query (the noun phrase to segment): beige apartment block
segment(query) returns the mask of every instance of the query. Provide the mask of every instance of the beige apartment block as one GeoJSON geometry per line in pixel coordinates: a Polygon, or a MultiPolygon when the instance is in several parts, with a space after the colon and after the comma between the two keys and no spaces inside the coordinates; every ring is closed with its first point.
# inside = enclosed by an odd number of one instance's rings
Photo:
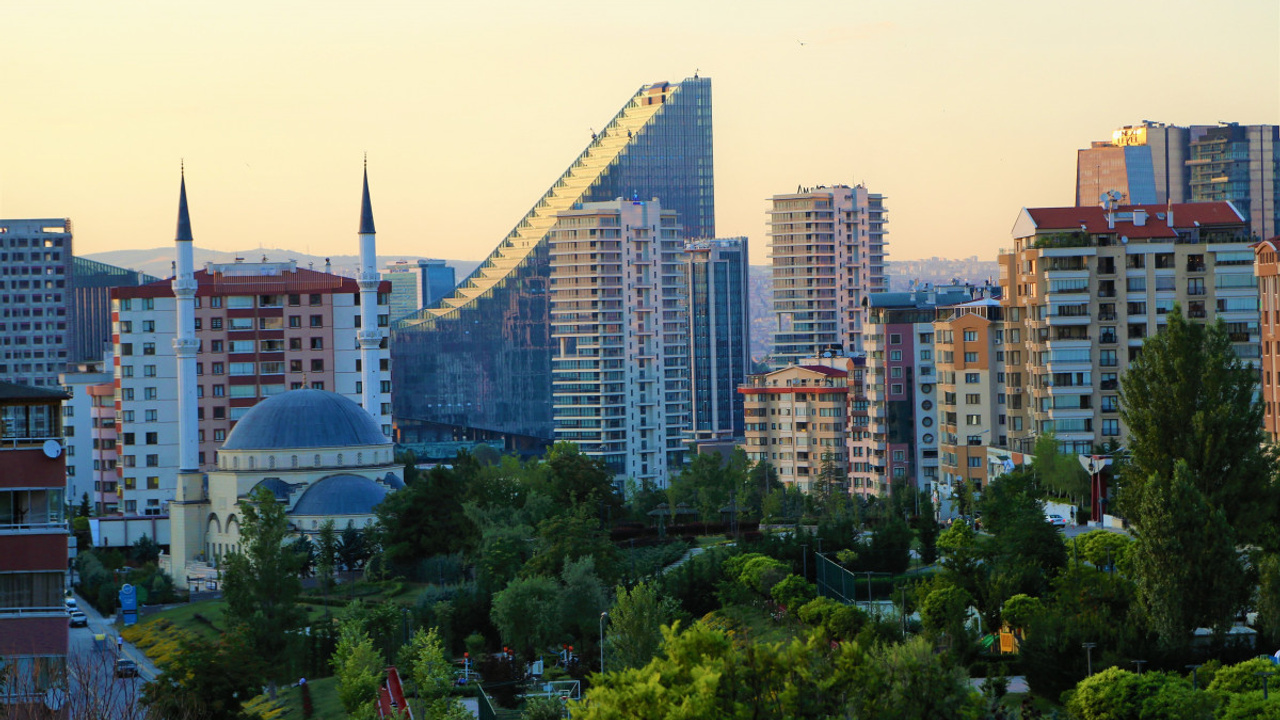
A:
{"type": "Polygon", "coordinates": [[[1160,331],[1175,302],[1193,322],[1224,322],[1237,355],[1255,363],[1260,355],[1258,293],[1248,224],[1232,203],[1206,203],[1022,209],[1013,228],[1013,248],[999,255],[1005,317],[1005,382],[1007,399],[1021,398],[1021,409],[1008,408],[1006,429],[1010,450],[1029,453],[1036,436],[1053,430],[1064,452],[1089,453],[1102,444],[1126,442],[1119,402],[1120,380],[1130,363],[1141,354],[1144,339],[1160,331]]]}
{"type": "Polygon", "coordinates": [[[1021,396],[1006,394],[1003,371],[1006,358],[1016,360],[1021,350],[1005,351],[1003,324],[1004,310],[996,299],[985,298],[939,310],[937,319],[933,324],[937,379],[940,484],[944,487],[955,487],[970,479],[978,489],[988,483],[987,445],[1005,446],[1007,442],[1007,408],[1010,399],[1021,396]]]}
{"type": "Polygon", "coordinates": [[[745,439],[742,446],[752,461],[769,463],[777,472],[779,480],[807,492],[813,489],[826,470],[828,479],[837,480],[844,491],[848,462],[847,448],[850,431],[848,406],[849,396],[849,378],[854,369],[853,358],[806,359],[799,364],[750,378],[739,390],[745,397],[745,439]]]}
{"type": "Polygon", "coordinates": [[[1258,281],[1258,292],[1260,303],[1260,321],[1262,401],[1264,405],[1264,426],[1271,440],[1275,442],[1280,435],[1280,424],[1277,419],[1277,408],[1280,404],[1280,335],[1277,330],[1280,323],[1280,266],[1277,262],[1277,250],[1280,246],[1280,236],[1258,243],[1254,247],[1255,256],[1254,271],[1258,281]]]}

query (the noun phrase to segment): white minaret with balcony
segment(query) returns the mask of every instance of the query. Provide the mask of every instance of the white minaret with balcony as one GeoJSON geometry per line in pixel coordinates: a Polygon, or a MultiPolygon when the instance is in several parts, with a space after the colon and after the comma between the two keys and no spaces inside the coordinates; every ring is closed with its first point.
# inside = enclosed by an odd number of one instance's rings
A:
{"type": "Polygon", "coordinates": [[[360,292],[360,328],[357,335],[361,356],[361,366],[362,406],[372,417],[381,422],[381,402],[379,389],[381,333],[377,323],[377,289],[381,279],[376,262],[376,234],[371,206],[366,163],[364,171],[362,203],[359,231],[360,245],[360,270],[358,281],[360,292]]]}
{"type": "Polygon", "coordinates": [[[199,343],[196,337],[194,308],[197,285],[194,275],[193,252],[193,240],[185,186],[185,172],[181,181],[179,210],[175,240],[176,250],[176,270],[172,286],[176,299],[177,328],[173,344],[177,361],[179,452],[179,473],[199,471],[198,448],[196,359],[199,343]]]}

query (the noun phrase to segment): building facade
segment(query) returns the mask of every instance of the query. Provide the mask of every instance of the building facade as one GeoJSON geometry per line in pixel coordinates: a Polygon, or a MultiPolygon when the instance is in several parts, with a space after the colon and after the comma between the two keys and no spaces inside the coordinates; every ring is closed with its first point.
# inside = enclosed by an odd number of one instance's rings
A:
{"type": "Polygon", "coordinates": [[[79,257],[73,257],[73,290],[71,295],[72,363],[97,362],[109,354],[112,343],[112,324],[111,289],[119,287],[131,287],[153,282],[159,279],[146,274],[79,257]]]}
{"type": "Polygon", "coordinates": [[[87,495],[96,515],[116,514],[118,508],[117,483],[117,436],[115,424],[115,386],[110,355],[104,361],[78,363],[74,370],[63,374],[59,381],[70,397],[63,405],[63,435],[65,439],[68,500],[74,507],[87,495]]]}
{"type": "Polygon", "coordinates": [[[22,219],[18,220],[0,220],[0,381],[39,387],[57,388],[59,375],[71,359],[73,347],[73,319],[69,311],[73,287],[72,226],[69,219],[22,219]]]}
{"type": "Polygon", "coordinates": [[[1272,442],[1280,441],[1280,362],[1280,259],[1277,254],[1280,249],[1280,236],[1254,244],[1255,259],[1254,272],[1257,279],[1260,310],[1261,372],[1261,398],[1264,408],[1264,427],[1272,442]]]}
{"type": "Polygon", "coordinates": [[[748,315],[748,278],[749,266],[747,237],[690,242],[684,249],[685,284],[688,294],[689,336],[689,354],[691,365],[691,431],[695,441],[723,440],[743,437],[743,395],[736,390],[746,379],[752,366],[750,355],[750,319],[748,315]]]}
{"type": "MultiPolygon", "coordinates": [[[[0,715],[24,717],[31,708],[45,712],[46,692],[65,682],[69,632],[64,596],[67,585],[68,549],[65,460],[61,435],[61,404],[67,397],[59,391],[0,382],[0,559],[0,663],[5,666],[4,692],[0,694],[0,715]]],[[[54,717],[58,715],[34,714],[30,717],[54,717]]]]}
{"type": "Polygon", "coordinates": [[[1145,121],[1139,125],[1125,126],[1114,131],[1110,140],[1093,142],[1090,148],[1078,150],[1075,203],[1078,207],[1099,204],[1106,193],[1115,191],[1119,203],[1128,205],[1139,204],[1182,203],[1188,201],[1187,167],[1189,129],[1163,123],[1145,121]]]}
{"type": "Polygon", "coordinates": [[[1012,388],[1006,391],[1005,359],[1017,361],[1021,349],[1006,350],[1004,340],[1004,313],[999,301],[989,297],[982,297],[976,300],[940,310],[933,326],[935,355],[937,359],[938,440],[940,481],[942,488],[955,488],[970,480],[976,489],[982,489],[990,479],[987,456],[987,446],[1007,447],[1008,405],[1012,388]]]}
{"type": "Polygon", "coordinates": [[[887,210],[884,196],[869,192],[865,186],[835,185],[774,196],[771,201],[769,227],[772,267],[773,309],[777,320],[770,367],[781,368],[835,347],[850,354],[862,351],[863,312],[862,299],[866,294],[888,290],[884,269],[887,234],[887,210]]]}
{"type": "Polygon", "coordinates": [[[1259,240],[1275,237],[1280,231],[1280,208],[1277,204],[1277,197],[1280,193],[1280,125],[1242,125],[1231,123],[1214,127],[1194,129],[1191,133],[1187,163],[1191,202],[1231,202],[1249,223],[1252,236],[1259,240]]]}
{"type": "Polygon", "coordinates": [[[549,239],[551,337],[556,346],[552,361],[555,440],[577,443],[584,454],[602,458],[616,475],[665,488],[670,473],[681,466],[690,423],[688,317],[682,260],[683,243],[675,211],[664,211],[659,201],[619,200],[583,204],[560,214],[549,239]]]}
{"type": "Polygon", "coordinates": [[[456,287],[455,269],[439,259],[420,259],[415,262],[399,261],[388,263],[382,274],[382,279],[390,284],[390,314],[393,322],[427,307],[434,307],[456,287]]]}
{"type": "Polygon", "coordinates": [[[753,462],[767,462],[774,468],[780,481],[803,491],[846,492],[848,487],[848,450],[850,438],[849,396],[849,379],[854,367],[854,359],[841,357],[824,359],[810,358],[801,364],[750,377],[738,390],[744,395],[745,433],[742,448],[753,462]]]}
{"type": "Polygon", "coordinates": [[[886,491],[891,482],[905,481],[924,491],[937,482],[939,445],[938,402],[934,323],[943,309],[966,302],[998,288],[962,285],[930,286],[926,284],[908,291],[872,293],[863,300],[868,314],[863,336],[866,353],[866,395],[869,422],[863,437],[853,440],[852,489],[855,493],[874,494],[886,491]]]}
{"type": "Polygon", "coordinates": [[[1008,402],[1020,401],[1020,408],[1008,407],[1006,428],[1011,450],[1029,453],[1037,435],[1053,431],[1065,453],[1087,453],[1111,441],[1124,444],[1125,431],[1119,417],[1119,380],[1131,361],[1140,354],[1144,338],[1159,331],[1175,302],[1192,321],[1224,320],[1237,355],[1256,364],[1260,353],[1258,295],[1249,225],[1233,205],[1222,202],[1166,205],[1023,209],[1013,229],[1014,248],[999,255],[1005,321],[1005,380],[1008,402]]]}
{"type": "MultiPolygon", "coordinates": [[[[362,395],[359,347],[354,343],[360,314],[358,283],[351,279],[298,267],[291,262],[209,264],[196,274],[195,333],[199,341],[196,367],[199,428],[199,466],[207,471],[216,465],[216,453],[238,420],[260,400],[295,388],[327,389],[359,401],[362,395]]],[[[177,363],[172,341],[176,336],[176,301],[168,280],[137,287],[118,289],[113,295],[114,322],[113,357],[117,391],[120,510],[126,514],[162,514],[174,491],[174,477],[178,468],[177,363]]],[[[385,282],[378,297],[378,326],[384,333],[389,322],[385,282]]],[[[386,357],[379,364],[383,396],[389,397],[391,377],[386,357]]],[[[390,401],[382,403],[380,424],[389,435],[391,428],[390,401]]]]}
{"type": "Polygon", "coordinates": [[[393,330],[393,367],[404,369],[395,379],[397,424],[401,441],[486,440],[503,444],[508,450],[537,451],[553,438],[551,357],[555,346],[550,335],[548,238],[558,216],[582,202],[610,201],[622,197],[660,198],[663,209],[676,211],[687,237],[715,237],[711,89],[711,80],[694,76],[679,83],[658,83],[641,87],[551,187],[479,267],[438,305],[400,320],[393,330]]]}

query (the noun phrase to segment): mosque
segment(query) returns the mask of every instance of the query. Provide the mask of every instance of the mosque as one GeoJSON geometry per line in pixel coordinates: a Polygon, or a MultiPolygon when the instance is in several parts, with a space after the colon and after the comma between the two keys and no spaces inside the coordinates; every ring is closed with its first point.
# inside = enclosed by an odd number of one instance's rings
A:
{"type": "Polygon", "coordinates": [[[375,521],[374,509],[388,494],[404,486],[403,468],[395,463],[393,443],[380,431],[376,371],[380,365],[380,335],[375,317],[379,276],[376,269],[374,228],[366,168],[360,222],[360,262],[361,322],[354,338],[361,350],[363,405],[339,394],[318,389],[298,389],[271,396],[254,405],[235,425],[217,454],[216,468],[206,474],[199,471],[197,445],[196,352],[192,239],[184,179],[180,194],[174,291],[177,298],[178,332],[174,344],[178,359],[179,468],[176,496],[170,504],[171,542],[166,567],[174,577],[204,575],[229,553],[240,549],[241,504],[264,487],[285,507],[293,532],[314,537],[327,519],[338,529],[367,527],[375,521]]]}

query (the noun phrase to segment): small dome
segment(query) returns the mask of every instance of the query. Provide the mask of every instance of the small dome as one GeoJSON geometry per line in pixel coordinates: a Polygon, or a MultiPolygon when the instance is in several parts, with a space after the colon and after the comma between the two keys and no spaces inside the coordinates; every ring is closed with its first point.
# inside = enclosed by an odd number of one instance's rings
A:
{"type": "Polygon", "coordinates": [[[272,396],[252,407],[235,426],[223,445],[222,450],[275,450],[382,445],[391,445],[391,441],[383,435],[376,421],[360,405],[341,395],[323,390],[299,389],[272,396]]]}
{"type": "Polygon", "coordinates": [[[373,508],[384,500],[390,489],[370,479],[350,474],[339,474],[325,477],[308,488],[290,511],[290,515],[315,516],[368,515],[373,513],[373,508]]]}
{"type": "Polygon", "coordinates": [[[252,496],[260,486],[270,490],[278,502],[287,503],[291,490],[291,486],[278,477],[267,477],[258,483],[249,491],[248,496],[252,496]]]}
{"type": "Polygon", "coordinates": [[[393,472],[387,472],[381,482],[394,490],[398,490],[405,487],[405,482],[393,472]]]}

